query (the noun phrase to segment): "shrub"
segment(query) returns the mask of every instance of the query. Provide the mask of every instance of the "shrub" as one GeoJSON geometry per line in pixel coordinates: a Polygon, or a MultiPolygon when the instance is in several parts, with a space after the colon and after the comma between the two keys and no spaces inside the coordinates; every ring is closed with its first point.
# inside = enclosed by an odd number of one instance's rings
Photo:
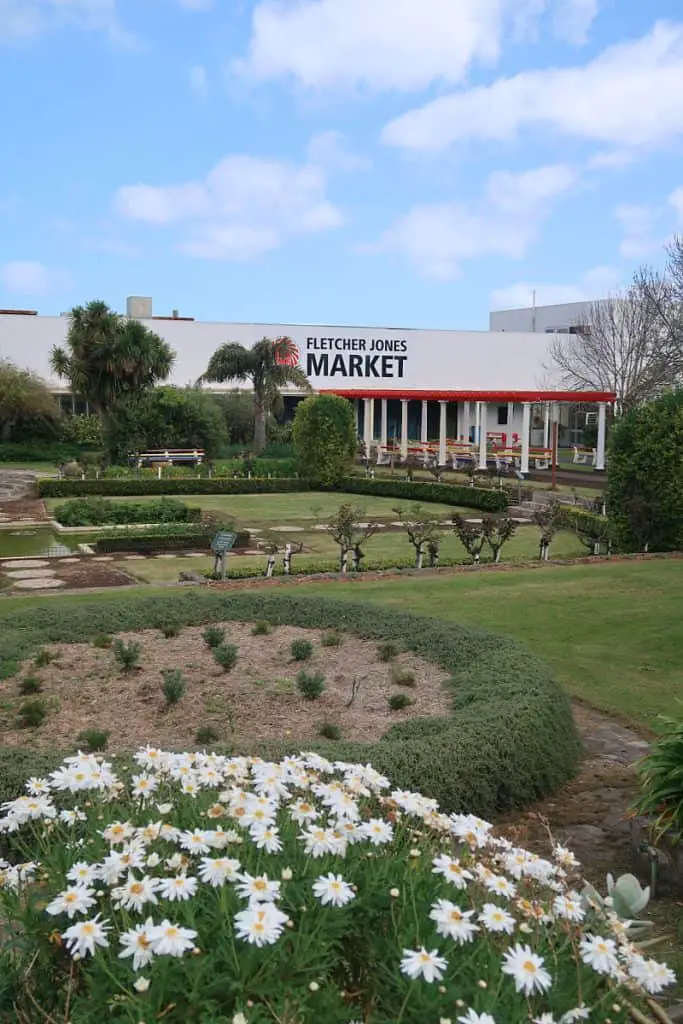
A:
{"type": "Polygon", "coordinates": [[[42,479],[37,482],[38,493],[44,498],[64,498],[80,496],[131,496],[170,495],[293,493],[310,490],[310,485],[306,480],[287,478],[246,479],[242,478],[232,479],[220,477],[205,478],[187,477],[176,478],[168,477],[161,478],[140,476],[130,479],[65,480],[42,479]]]}
{"type": "Polygon", "coordinates": [[[81,731],[78,736],[78,741],[88,752],[100,752],[106,750],[111,731],[92,728],[81,731]]]}
{"type": "Polygon", "coordinates": [[[260,620],[254,624],[251,632],[253,636],[268,635],[272,632],[272,626],[267,620],[260,620]]]}
{"type": "Polygon", "coordinates": [[[405,693],[394,693],[388,699],[388,703],[391,710],[397,711],[405,709],[412,705],[415,702],[409,698],[405,693]]]}
{"type": "Polygon", "coordinates": [[[356,427],[352,406],[346,399],[333,395],[311,395],[296,406],[292,433],[297,467],[301,476],[306,478],[315,486],[338,486],[351,471],[354,463],[357,444],[356,427]]]}
{"type": "Polygon", "coordinates": [[[182,630],[182,625],[178,622],[170,621],[158,627],[166,639],[177,637],[182,630]]]}
{"type": "Polygon", "coordinates": [[[393,641],[385,641],[378,646],[378,651],[377,651],[379,660],[383,662],[387,662],[397,657],[399,650],[398,645],[393,641]]]}
{"type": "Polygon", "coordinates": [[[42,647],[36,654],[34,659],[34,663],[37,668],[45,667],[58,658],[58,654],[56,652],[52,652],[42,647]]]}
{"type": "Polygon", "coordinates": [[[198,728],[196,735],[196,739],[197,743],[204,745],[212,743],[218,740],[220,736],[217,730],[213,727],[209,725],[205,725],[198,728]]]}
{"type": "Polygon", "coordinates": [[[120,638],[113,640],[113,650],[114,656],[119,665],[124,672],[130,671],[138,667],[138,663],[141,655],[141,645],[137,642],[131,641],[127,644],[120,638]]]}
{"type": "Polygon", "coordinates": [[[19,709],[19,717],[21,726],[25,728],[37,728],[42,724],[47,715],[47,705],[44,699],[40,698],[35,698],[24,701],[19,709]]]}
{"type": "Polygon", "coordinates": [[[311,658],[313,651],[313,646],[310,641],[301,639],[296,639],[292,641],[290,648],[292,659],[298,661],[305,661],[311,658]]]}
{"type": "Polygon", "coordinates": [[[389,479],[376,479],[357,477],[343,479],[339,488],[348,493],[395,498],[412,502],[434,502],[476,509],[493,513],[506,511],[508,503],[508,496],[500,491],[459,485],[389,479]]]}
{"type": "Polygon", "coordinates": [[[635,802],[635,808],[638,813],[649,816],[652,820],[653,839],[658,843],[665,835],[680,843],[683,834],[683,720],[661,717],[666,730],[665,734],[651,744],[650,752],[639,764],[640,791],[635,802]]]}
{"type": "Polygon", "coordinates": [[[322,634],[321,641],[321,645],[324,647],[337,647],[342,645],[342,638],[341,634],[333,630],[322,634]]]}
{"type": "MultiPolygon", "coordinates": [[[[329,766],[322,794],[311,790],[309,778],[320,769],[317,758],[300,754],[301,772],[281,763],[288,791],[274,800],[274,821],[281,847],[266,857],[248,831],[239,847],[241,883],[221,884],[219,863],[194,871],[196,892],[188,899],[135,910],[112,898],[110,886],[99,884],[86,911],[74,918],[56,912],[75,861],[100,864],[105,852],[101,837],[115,822],[140,820],[136,782],[139,767],[122,758],[106,764],[120,784],[120,793],[113,803],[105,780],[78,804],[85,818],[77,825],[83,846],[65,847],[63,826],[48,830],[40,819],[26,821],[24,801],[5,807],[4,826],[15,830],[22,873],[10,864],[0,894],[0,915],[13,923],[14,943],[2,953],[1,1019],[35,1022],[37,1005],[42,1019],[78,1021],[160,1019],[187,1021],[286,1021],[337,1023],[372,1019],[410,1024],[452,1019],[509,1022],[583,1019],[588,1006],[592,1024],[652,1017],[639,977],[661,978],[662,988],[672,981],[665,969],[643,961],[604,907],[587,908],[583,922],[565,920],[576,902],[568,852],[557,846],[546,860],[501,845],[490,825],[456,813],[445,830],[431,803],[402,793],[395,777],[386,778],[402,812],[396,815],[382,798],[385,791],[364,761],[347,771],[329,766]],[[358,809],[359,830],[344,852],[319,858],[316,831],[291,822],[294,802],[306,801],[326,820],[330,789],[358,809]],[[602,972],[589,955],[599,936],[614,944],[614,963],[628,983],[602,972]],[[265,885],[272,884],[272,902],[252,906],[239,888],[266,870],[265,885]],[[492,894],[486,881],[519,873],[524,904],[514,895],[492,894]],[[164,956],[162,918],[179,927],[174,960],[164,956]],[[150,948],[136,941],[141,932],[157,953],[149,968],[122,952],[150,948]],[[490,931],[487,903],[502,911],[512,936],[490,931]],[[251,943],[255,914],[266,927],[265,949],[251,943]],[[460,866],[468,889],[463,895],[447,878],[460,866]],[[85,922],[91,922],[92,956],[79,943],[85,922]],[[35,900],[18,883],[27,877],[41,881],[35,900]],[[153,976],[149,990],[131,995],[137,980],[153,976]],[[475,828],[476,849],[465,839],[475,828]],[[531,959],[534,973],[521,965],[531,959]],[[427,962],[419,954],[424,942],[427,962]]],[[[161,866],[144,868],[156,882],[169,878],[164,859],[185,853],[179,840],[193,830],[216,832],[209,815],[217,790],[202,785],[192,796],[156,766],[149,770],[173,808],[165,820],[178,832],[162,842],[142,830],[143,855],[162,856],[161,866]]],[[[260,796],[261,773],[240,761],[247,800],[260,796]]],[[[74,808],[74,794],[52,792],[45,816],[74,808]]],[[[219,764],[219,785],[230,788],[236,777],[219,764]]],[[[84,758],[68,766],[69,772],[91,772],[92,764],[84,758]]],[[[188,754],[191,765],[202,766],[203,753],[188,754]]]]}
{"type": "Polygon", "coordinates": [[[161,686],[167,707],[173,706],[179,702],[186,693],[186,683],[181,670],[177,668],[167,669],[162,671],[163,680],[161,686]]]}
{"type": "Polygon", "coordinates": [[[74,499],[56,507],[54,511],[54,518],[64,526],[73,527],[127,524],[196,523],[201,519],[201,508],[192,507],[166,496],[151,502],[113,502],[100,497],[74,499]]]}
{"type": "Polygon", "coordinates": [[[42,682],[36,676],[28,676],[19,682],[19,692],[23,695],[29,695],[42,692],[43,688],[42,682]]]}
{"type": "Polygon", "coordinates": [[[411,669],[397,663],[393,663],[390,669],[390,681],[396,685],[407,687],[415,687],[416,683],[415,674],[411,669]]]}
{"type": "Polygon", "coordinates": [[[225,635],[225,629],[217,626],[212,625],[207,627],[202,634],[203,639],[207,647],[211,649],[220,647],[223,643],[225,635]]]}
{"type": "Polygon", "coordinates": [[[102,634],[95,637],[92,642],[93,646],[99,649],[107,649],[111,647],[113,639],[110,635],[106,634],[102,634]]]}
{"type": "Polygon", "coordinates": [[[324,691],[326,687],[324,677],[321,672],[308,672],[302,669],[298,674],[296,681],[298,690],[306,700],[312,701],[317,699],[324,691]]]}
{"type": "MultiPolygon", "coordinates": [[[[153,526],[146,529],[121,528],[112,533],[106,532],[98,536],[94,546],[98,552],[109,553],[128,551],[144,554],[167,551],[209,549],[215,531],[207,524],[198,525],[188,524],[172,524],[153,526]]],[[[249,542],[249,534],[245,531],[238,531],[234,548],[247,546],[249,542]]]]}
{"type": "Polygon", "coordinates": [[[341,738],[341,729],[338,725],[327,720],[325,720],[320,725],[318,731],[320,736],[328,740],[337,741],[341,738]]]}
{"type": "Polygon", "coordinates": [[[231,671],[236,665],[238,657],[238,649],[236,645],[230,644],[222,644],[212,650],[215,662],[222,668],[225,673],[231,671]]]}

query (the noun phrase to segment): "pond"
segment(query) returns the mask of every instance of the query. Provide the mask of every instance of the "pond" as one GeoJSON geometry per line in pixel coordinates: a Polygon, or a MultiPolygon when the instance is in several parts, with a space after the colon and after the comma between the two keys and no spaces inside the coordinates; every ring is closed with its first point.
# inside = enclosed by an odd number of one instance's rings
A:
{"type": "Polygon", "coordinates": [[[57,535],[51,528],[29,528],[23,529],[19,528],[10,530],[0,530],[0,558],[36,558],[56,557],[70,555],[78,551],[79,544],[88,543],[89,539],[88,535],[57,535]]]}

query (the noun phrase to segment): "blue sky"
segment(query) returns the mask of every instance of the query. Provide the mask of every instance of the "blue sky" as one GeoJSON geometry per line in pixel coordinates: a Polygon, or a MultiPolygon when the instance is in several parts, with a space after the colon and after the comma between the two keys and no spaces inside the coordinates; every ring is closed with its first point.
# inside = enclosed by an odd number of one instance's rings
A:
{"type": "Polygon", "coordinates": [[[674,0],[435,0],[0,0],[0,79],[4,155],[0,163],[0,305],[56,313],[96,297],[122,310],[127,294],[153,295],[156,314],[177,309],[200,319],[485,329],[490,308],[529,304],[533,287],[540,302],[596,297],[619,288],[641,262],[660,263],[666,238],[683,226],[683,14],[674,0]]]}

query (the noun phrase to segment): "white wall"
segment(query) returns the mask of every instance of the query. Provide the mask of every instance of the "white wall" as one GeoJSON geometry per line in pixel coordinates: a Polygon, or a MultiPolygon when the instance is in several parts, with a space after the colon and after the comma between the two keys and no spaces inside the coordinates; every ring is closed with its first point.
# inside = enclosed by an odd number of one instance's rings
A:
{"type": "Polygon", "coordinates": [[[585,324],[590,320],[591,302],[576,302],[555,305],[496,311],[491,312],[489,318],[489,327],[490,331],[521,332],[538,332],[543,333],[551,329],[565,329],[580,323],[585,324]]]}
{"type": "MultiPolygon", "coordinates": [[[[328,326],[211,323],[164,320],[142,321],[168,342],[178,355],[170,382],[181,386],[195,381],[205,370],[211,355],[220,345],[232,340],[249,346],[264,337],[290,336],[301,350],[301,363],[315,389],[335,388],[391,390],[433,389],[470,390],[521,390],[548,387],[553,384],[543,372],[549,341],[543,334],[405,330],[328,326]],[[355,356],[355,366],[348,365],[355,356]]],[[[0,357],[30,368],[57,386],[49,370],[49,354],[54,345],[64,343],[68,324],[66,317],[0,316],[0,357]]]]}

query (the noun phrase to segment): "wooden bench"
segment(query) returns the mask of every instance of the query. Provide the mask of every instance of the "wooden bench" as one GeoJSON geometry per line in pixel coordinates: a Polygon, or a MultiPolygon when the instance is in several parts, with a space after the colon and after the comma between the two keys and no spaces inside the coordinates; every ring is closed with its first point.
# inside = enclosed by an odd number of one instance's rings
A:
{"type": "Polygon", "coordinates": [[[197,466],[202,464],[205,454],[204,450],[198,449],[165,449],[129,454],[129,461],[134,462],[138,469],[146,465],[181,464],[191,464],[197,466]]]}
{"type": "Polygon", "coordinates": [[[572,463],[576,465],[590,465],[595,467],[597,460],[597,451],[595,448],[585,449],[581,449],[576,446],[573,446],[573,456],[572,463]]]}

